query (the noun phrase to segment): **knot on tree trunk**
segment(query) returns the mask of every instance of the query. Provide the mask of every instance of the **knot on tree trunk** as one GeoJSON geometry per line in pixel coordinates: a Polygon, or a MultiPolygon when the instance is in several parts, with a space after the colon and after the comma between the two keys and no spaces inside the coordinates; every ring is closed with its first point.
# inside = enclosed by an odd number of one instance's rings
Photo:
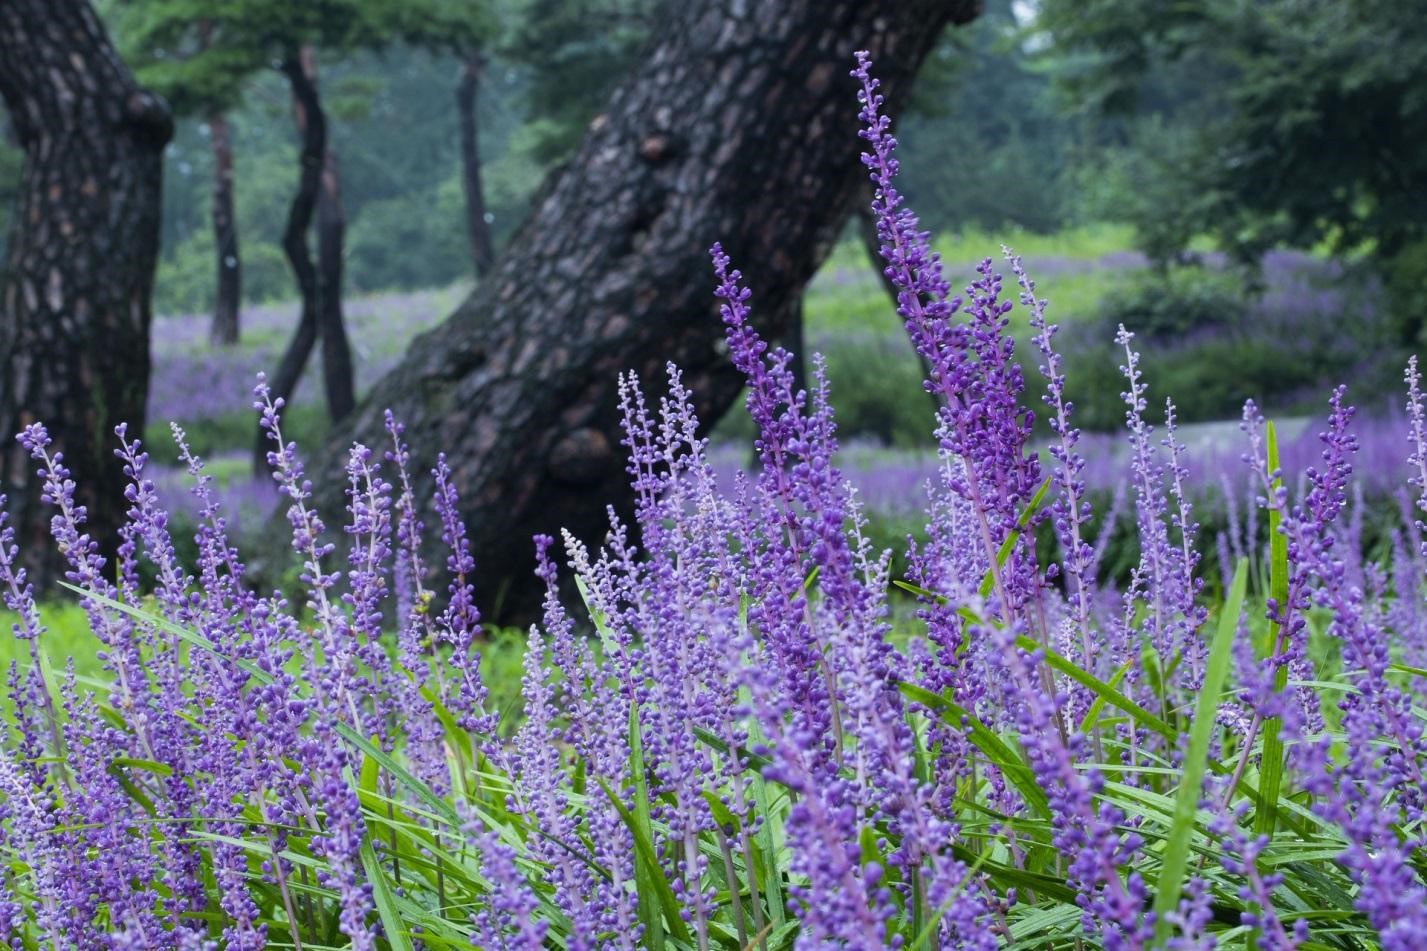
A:
{"type": "Polygon", "coordinates": [[[572,485],[588,485],[600,481],[610,465],[613,453],[611,444],[607,436],[599,430],[587,427],[572,431],[557,441],[551,450],[547,465],[550,476],[560,482],[572,485]]]}
{"type": "Polygon", "coordinates": [[[961,2],[950,15],[950,22],[954,25],[960,26],[969,23],[981,15],[984,8],[982,0],[970,0],[970,2],[961,2]]]}
{"type": "Polygon", "coordinates": [[[669,160],[677,155],[679,150],[672,136],[663,132],[651,134],[643,138],[639,145],[639,154],[642,159],[651,164],[660,164],[669,160]]]}
{"type": "Polygon", "coordinates": [[[124,105],[124,123],[134,129],[141,137],[157,146],[165,145],[173,138],[174,126],[171,109],[162,97],[142,89],[136,89],[127,96],[124,105]]]}

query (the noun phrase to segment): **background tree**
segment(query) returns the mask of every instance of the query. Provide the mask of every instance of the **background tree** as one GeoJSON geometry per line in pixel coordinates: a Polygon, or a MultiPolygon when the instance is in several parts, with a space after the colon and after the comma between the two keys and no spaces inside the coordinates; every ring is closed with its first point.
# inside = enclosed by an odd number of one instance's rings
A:
{"type": "Polygon", "coordinates": [[[501,46],[502,55],[511,62],[523,65],[530,72],[523,97],[532,122],[531,156],[547,167],[568,159],[580,144],[589,121],[606,104],[610,91],[635,69],[660,12],[673,5],[665,0],[508,0],[502,10],[512,24],[501,46]]]}
{"type": "Polygon", "coordinates": [[[320,335],[323,341],[323,368],[330,415],[338,420],[354,403],[350,353],[342,325],[340,297],[342,223],[336,167],[327,150],[327,120],[318,91],[313,45],[341,49],[380,44],[384,39],[368,4],[347,0],[325,0],[295,5],[276,0],[245,0],[215,9],[199,0],[163,0],[137,7],[136,43],[149,50],[154,69],[172,88],[186,90],[197,104],[232,103],[250,77],[274,63],[288,82],[301,144],[299,183],[289,210],[282,244],[303,300],[298,325],[272,380],[275,393],[290,396],[320,335]],[[318,263],[313,262],[306,237],[322,201],[318,263]]]}
{"type": "MultiPolygon", "coordinates": [[[[682,366],[705,419],[714,421],[736,396],[740,383],[717,346],[721,336],[705,248],[718,239],[747,271],[764,331],[775,338],[786,330],[806,285],[840,231],[862,175],[849,69],[853,49],[868,47],[877,57],[892,111],[946,23],[974,18],[977,3],[783,0],[774,4],[670,4],[656,39],[593,122],[576,156],[548,183],[533,213],[486,280],[444,325],[421,337],[334,437],[334,448],[355,439],[375,446],[382,437],[382,410],[389,407],[408,425],[417,471],[432,465],[435,451],[444,450],[464,491],[464,513],[488,568],[508,574],[506,591],[486,590],[488,600],[526,601],[531,534],[567,528],[586,538],[602,531],[605,499],[627,499],[617,420],[615,375],[630,367],[652,382],[670,359],[682,366]]],[[[342,486],[328,478],[317,489],[326,506],[341,506],[342,486]]]]}
{"type": "Polygon", "coordinates": [[[1014,0],[985,0],[983,14],[965,30],[946,32],[919,74],[901,123],[907,195],[932,226],[953,232],[977,227],[992,232],[1015,228],[1046,234],[1063,228],[1083,215],[1081,167],[1092,166],[1085,120],[1054,95],[1055,61],[1036,53],[1031,8],[1014,0]]]}
{"type": "Polygon", "coordinates": [[[500,33],[500,18],[485,0],[459,0],[453,3],[438,3],[424,8],[419,5],[405,7],[400,19],[393,23],[393,30],[407,45],[454,55],[460,63],[456,94],[461,166],[461,182],[473,272],[478,278],[486,275],[494,260],[495,253],[481,173],[477,103],[482,78],[489,60],[489,50],[500,33]]]}
{"type": "Polygon", "coordinates": [[[112,10],[125,59],[135,64],[136,79],[167,99],[177,117],[200,117],[206,122],[213,166],[211,217],[214,240],[216,288],[210,337],[217,344],[231,345],[239,341],[242,294],[242,272],[234,194],[234,165],[232,139],[227,113],[241,102],[243,88],[253,67],[244,56],[213,47],[214,29],[206,14],[210,6],[191,0],[160,0],[156,3],[139,3],[128,0],[112,10]]]}
{"type": "Polygon", "coordinates": [[[1228,0],[1157,0],[1129,5],[1106,0],[1043,0],[1039,23],[1065,88],[1076,102],[1125,121],[1121,133],[1127,146],[1123,214],[1136,224],[1147,252],[1164,259],[1183,251],[1195,235],[1208,234],[1244,260],[1255,260],[1268,247],[1329,245],[1338,253],[1372,249],[1390,259],[1427,233],[1427,23],[1387,0],[1270,0],[1249,4],[1228,0]]]}
{"type": "MultiPolygon", "coordinates": [[[[311,45],[304,42],[293,55],[283,59],[280,67],[292,90],[294,119],[302,144],[299,184],[289,215],[283,245],[303,293],[299,324],[271,382],[274,394],[285,400],[291,398],[316,341],[321,339],[323,378],[329,415],[334,422],[347,416],[355,402],[351,355],[341,308],[342,247],[345,233],[345,218],[341,202],[340,174],[336,156],[328,143],[328,119],[320,99],[315,54],[311,45]],[[315,213],[317,222],[318,258],[314,265],[306,238],[315,213]]],[[[261,472],[265,464],[264,436],[259,432],[256,464],[261,472]]]]}
{"type": "Polygon", "coordinates": [[[118,57],[93,9],[84,0],[11,0],[0,5],[0,89],[24,157],[17,212],[13,217],[0,293],[0,478],[27,557],[40,558],[49,548],[50,560],[33,565],[41,582],[57,568],[47,536],[48,516],[39,502],[32,464],[12,434],[36,420],[46,422],[77,483],[76,501],[88,508],[90,532],[111,546],[126,504],[113,487],[122,481],[122,468],[112,455],[112,428],[122,421],[141,431],[145,417],[149,362],[150,295],[158,246],[162,151],[173,131],[168,105],[139,86],[118,57]]]}
{"type": "MultiPolygon", "coordinates": [[[[244,0],[215,9],[199,0],[162,0],[158,5],[144,5],[139,33],[168,81],[179,87],[207,89],[210,99],[234,98],[250,78],[274,62],[288,83],[301,144],[299,181],[288,212],[282,245],[303,300],[297,326],[270,382],[275,396],[290,398],[317,343],[321,341],[324,386],[330,418],[340,421],[356,402],[351,356],[342,313],[343,246],[345,226],[338,161],[330,142],[329,121],[317,78],[317,52],[340,57],[362,50],[379,50],[400,42],[474,48],[480,36],[476,3],[408,3],[395,0],[323,0],[295,5],[279,0],[244,0]],[[318,241],[318,256],[314,262],[307,238],[315,219],[318,241]]],[[[261,468],[265,454],[259,435],[256,464],[261,468]]]]}
{"type": "Polygon", "coordinates": [[[465,201],[467,230],[470,241],[473,272],[478,277],[483,277],[494,262],[495,252],[486,206],[480,166],[479,127],[476,107],[480,85],[488,60],[480,50],[469,50],[462,58],[456,94],[459,122],[462,172],[461,176],[463,196],[465,201]]]}

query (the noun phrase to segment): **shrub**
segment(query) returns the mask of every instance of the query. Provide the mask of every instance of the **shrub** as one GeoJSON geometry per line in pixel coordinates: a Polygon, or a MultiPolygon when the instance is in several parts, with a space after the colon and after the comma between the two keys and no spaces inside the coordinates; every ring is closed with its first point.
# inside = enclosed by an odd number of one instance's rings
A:
{"type": "Polygon", "coordinates": [[[1232,273],[1212,270],[1201,265],[1137,272],[1107,293],[1101,302],[1099,318],[1103,337],[1112,338],[1116,328],[1122,325],[1155,345],[1182,343],[1185,339],[1205,331],[1212,332],[1238,328],[1248,316],[1248,290],[1232,273]]]}
{"type": "MultiPolygon", "coordinates": [[[[155,312],[161,314],[208,312],[214,305],[216,257],[212,231],[202,230],[161,259],[156,272],[153,304],[155,312]]],[[[280,247],[263,241],[251,241],[241,246],[242,286],[244,300],[248,302],[264,302],[290,298],[297,292],[287,262],[280,247]]]]}
{"type": "MultiPolygon", "coordinates": [[[[7,853],[0,922],[9,945],[263,946],[582,948],[1146,947],[1152,943],[1417,947],[1427,934],[1427,890],[1419,861],[1427,756],[1417,691],[1424,652],[1423,547],[1410,513],[1387,568],[1362,562],[1339,524],[1356,448],[1341,390],[1334,394],[1319,465],[1292,502],[1280,479],[1276,431],[1248,405],[1244,425],[1271,541],[1266,559],[1239,559],[1222,602],[1205,600],[1182,450],[1171,422],[1161,442],[1145,424],[1144,382],[1129,333],[1122,333],[1140,559],[1125,592],[1098,585],[1078,445],[1043,304],[1017,258],[1007,259],[1032,325],[1058,440],[1046,474],[1026,447],[1031,421],[1009,338],[1001,277],[984,261],[960,311],[894,185],[895,159],[865,54],[858,54],[864,122],[883,244],[912,340],[931,365],[944,470],[927,504],[928,538],[907,560],[918,618],[892,628],[886,559],[863,542],[858,505],[833,463],[837,450],[825,371],[815,367],[812,393],[793,392],[786,352],[770,352],[749,323],[749,293],[718,246],[712,252],[731,358],[748,383],[747,408],[759,431],[760,470],[725,493],[714,476],[677,368],[655,413],[631,376],[622,380],[621,405],[636,501],[632,524],[615,521],[601,550],[564,539],[592,639],[560,601],[553,538],[535,540],[546,611],[525,647],[521,717],[497,717],[479,674],[475,571],[444,458],[431,475],[446,564],[445,603],[437,602],[400,423],[388,416],[389,445],[350,450],[346,570],[339,568],[274,402],[257,396],[302,571],[305,605],[250,590],[197,461],[188,456],[203,510],[196,577],[181,570],[139,446],[118,429],[132,512],[127,541],[111,574],[88,538],[61,458],[38,423],[21,438],[38,463],[73,587],[104,650],[108,695],[92,696],[42,663],[42,627],[8,530],[0,541],[0,579],[33,663],[10,677],[19,720],[0,754],[0,830],[7,853]],[[147,599],[136,582],[140,557],[156,577],[147,599]],[[1048,525],[1055,550],[1031,541],[1048,525]]],[[[1427,420],[1414,361],[1409,371],[1408,468],[1415,497],[1427,489],[1427,420]]]]}
{"type": "Polygon", "coordinates": [[[1171,269],[1167,277],[1137,276],[1103,300],[1101,316],[1073,325],[1065,347],[1078,421],[1088,429],[1112,430],[1123,420],[1115,369],[1122,360],[1111,342],[1119,325],[1157,341],[1145,356],[1144,370],[1154,382],[1149,412],[1158,422],[1164,397],[1173,393],[1184,422],[1234,418],[1244,400],[1250,398],[1284,412],[1307,413],[1321,380],[1351,378],[1361,398],[1377,404],[1397,389],[1397,351],[1390,348],[1379,287],[1361,274],[1343,272],[1336,264],[1289,252],[1271,252],[1261,262],[1263,285],[1254,292],[1232,277],[1208,267],[1171,269]]]}
{"type": "Polygon", "coordinates": [[[1411,348],[1420,347],[1427,339],[1427,238],[1408,244],[1387,261],[1386,295],[1391,323],[1399,344],[1411,348]]]}

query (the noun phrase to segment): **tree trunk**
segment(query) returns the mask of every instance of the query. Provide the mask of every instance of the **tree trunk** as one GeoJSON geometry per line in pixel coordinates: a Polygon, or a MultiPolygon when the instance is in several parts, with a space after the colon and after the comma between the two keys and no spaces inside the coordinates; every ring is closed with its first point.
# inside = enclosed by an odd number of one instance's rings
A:
{"type": "Polygon", "coordinates": [[[76,481],[76,500],[88,509],[90,533],[111,551],[123,520],[122,465],[113,457],[113,426],[126,421],[135,433],[143,431],[148,387],[151,294],[159,240],[162,152],[174,129],[167,104],[138,86],[113,49],[98,18],[85,0],[6,0],[0,3],[0,91],[25,154],[20,195],[0,285],[0,480],[27,561],[40,584],[56,578],[60,558],[47,538],[49,518],[31,462],[13,437],[26,423],[45,422],[76,481]]]}
{"type": "MultiPolygon", "coordinates": [[[[274,398],[290,400],[318,337],[319,321],[319,277],[308,246],[307,235],[319,200],[326,150],[326,124],[315,86],[310,80],[299,56],[292,56],[283,61],[280,68],[287,79],[293,95],[296,123],[302,140],[299,184],[290,206],[282,244],[302,298],[298,326],[269,384],[274,398]]],[[[268,440],[264,431],[258,430],[255,446],[255,470],[259,475],[267,473],[268,440]]]]}
{"type": "MultiPolygon", "coordinates": [[[[871,49],[893,113],[946,22],[967,22],[980,11],[976,0],[769,0],[763,3],[675,3],[639,68],[618,87],[605,112],[595,118],[577,155],[547,183],[529,218],[486,279],[444,324],[423,335],[334,437],[333,448],[355,439],[374,446],[383,440],[382,411],[389,406],[405,424],[418,472],[446,452],[482,566],[486,607],[500,598],[511,618],[529,606],[535,592],[531,535],[566,528],[596,544],[606,531],[606,503],[628,510],[629,497],[616,406],[616,374],[633,368],[650,387],[661,387],[667,360],[681,365],[705,423],[712,424],[741,390],[741,380],[724,354],[707,248],[719,240],[747,277],[761,329],[770,340],[787,333],[805,286],[837,238],[865,170],[861,164],[852,51],[871,49]]],[[[339,512],[343,485],[339,466],[323,465],[317,489],[322,506],[339,512]]]]}
{"type": "Polygon", "coordinates": [[[476,105],[480,82],[485,64],[484,57],[477,52],[467,56],[462,67],[456,95],[458,107],[462,169],[462,181],[474,273],[478,279],[487,274],[494,261],[494,249],[486,213],[481,175],[476,105]]]}
{"type": "MultiPolygon", "coordinates": [[[[336,421],[348,415],[355,406],[353,370],[341,303],[342,262],[345,221],[341,203],[339,173],[335,154],[328,148],[327,125],[316,82],[315,63],[311,47],[306,47],[280,65],[293,93],[295,121],[302,139],[300,183],[291,206],[282,244],[302,296],[299,323],[270,385],[273,396],[289,401],[320,335],[323,343],[324,388],[331,420],[336,421]],[[318,262],[314,265],[306,238],[315,213],[318,220],[318,262]]],[[[267,437],[260,429],[257,435],[254,462],[256,472],[266,473],[267,437]]]]}
{"type": "Polygon", "coordinates": [[[330,144],[325,152],[318,209],[319,332],[322,340],[323,380],[330,417],[335,423],[351,413],[355,405],[354,384],[350,345],[346,334],[342,304],[343,246],[345,219],[341,198],[339,164],[330,144]]]}
{"type": "Polygon", "coordinates": [[[234,210],[233,161],[230,131],[225,114],[216,111],[209,116],[215,178],[214,183],[212,217],[215,240],[217,275],[215,308],[210,337],[215,344],[232,345],[239,341],[241,294],[241,268],[237,228],[234,210]]]}

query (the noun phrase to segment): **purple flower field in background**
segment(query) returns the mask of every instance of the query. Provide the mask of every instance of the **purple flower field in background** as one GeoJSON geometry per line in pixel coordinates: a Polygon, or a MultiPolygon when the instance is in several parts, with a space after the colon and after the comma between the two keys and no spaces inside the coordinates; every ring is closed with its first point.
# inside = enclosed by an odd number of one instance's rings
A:
{"type": "MultiPolygon", "coordinates": [[[[210,314],[173,315],[156,318],[153,329],[152,352],[153,365],[148,406],[149,419],[165,424],[170,421],[188,422],[231,414],[247,407],[257,372],[273,373],[297,323],[297,303],[246,307],[242,314],[244,343],[231,348],[214,347],[209,340],[210,314]]],[[[445,318],[461,295],[460,285],[448,289],[374,295],[343,301],[359,395],[391,368],[414,336],[445,318]]],[[[294,397],[295,405],[321,399],[320,350],[318,346],[294,397]]]]}
{"type": "MultiPolygon", "coordinates": [[[[835,461],[872,515],[903,516],[924,512],[927,501],[927,485],[939,483],[946,464],[931,450],[899,450],[853,439],[843,445],[835,461]]],[[[1226,484],[1238,492],[1237,504],[1251,503],[1259,492],[1253,471],[1244,457],[1251,450],[1238,422],[1179,425],[1175,435],[1189,452],[1185,486],[1200,500],[1221,494],[1226,484]]],[[[1376,417],[1362,416],[1354,421],[1361,463],[1355,483],[1368,496],[1388,496],[1401,487],[1400,460],[1406,420],[1400,413],[1376,417]]],[[[1083,475],[1087,490],[1111,494],[1125,488],[1131,476],[1132,446],[1123,433],[1082,433],[1079,441],[1085,461],[1083,475]]],[[[1317,462],[1321,447],[1318,435],[1327,422],[1322,418],[1293,417],[1276,419],[1283,469],[1290,473],[1301,473],[1317,462]]],[[[730,481],[751,462],[747,448],[726,444],[711,448],[710,461],[721,480],[730,481]]],[[[1051,461],[1046,445],[1032,445],[1046,465],[1051,461]]]]}
{"type": "MultiPolygon", "coordinates": [[[[267,521],[277,509],[282,497],[271,479],[254,477],[251,472],[251,457],[247,452],[214,457],[207,460],[210,471],[229,471],[234,474],[225,479],[216,479],[209,489],[214,500],[222,507],[230,534],[241,543],[252,543],[267,521]]],[[[149,471],[161,505],[184,525],[197,525],[201,521],[203,500],[192,494],[192,479],[183,467],[151,465],[149,471]]]]}

